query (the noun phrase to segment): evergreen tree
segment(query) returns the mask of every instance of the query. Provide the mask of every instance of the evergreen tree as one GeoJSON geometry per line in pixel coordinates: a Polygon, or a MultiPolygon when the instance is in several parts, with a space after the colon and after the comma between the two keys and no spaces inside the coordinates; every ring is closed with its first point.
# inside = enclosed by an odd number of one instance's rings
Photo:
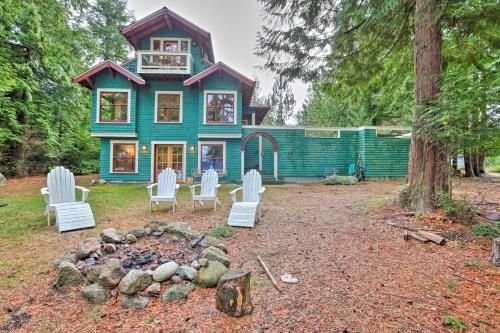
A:
{"type": "Polygon", "coordinates": [[[118,32],[124,27],[133,21],[134,17],[133,13],[127,9],[127,0],[96,0],[89,11],[87,17],[90,32],[97,45],[94,56],[100,61],[108,59],[118,62],[124,61],[128,58],[128,54],[131,49],[126,39],[118,32]]]}
{"type": "Polygon", "coordinates": [[[273,85],[271,94],[267,97],[267,105],[271,108],[267,116],[265,121],[275,126],[282,126],[286,125],[287,120],[289,120],[293,114],[295,105],[296,103],[291,89],[288,81],[282,76],[278,76],[275,80],[273,85]]]}

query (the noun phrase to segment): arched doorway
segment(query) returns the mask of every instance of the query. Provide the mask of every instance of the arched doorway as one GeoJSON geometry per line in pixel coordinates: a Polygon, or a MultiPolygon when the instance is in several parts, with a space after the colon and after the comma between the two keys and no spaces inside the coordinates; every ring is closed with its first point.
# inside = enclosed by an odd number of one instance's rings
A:
{"type": "MultiPolygon", "coordinates": [[[[268,139],[271,143],[273,147],[273,173],[275,180],[278,180],[278,147],[276,141],[273,136],[267,133],[263,132],[254,132],[249,135],[242,141],[241,146],[241,179],[243,179],[245,168],[245,149],[246,145],[251,138],[256,137],[264,137],[268,139]]],[[[259,154],[261,153],[259,150],[259,154]]]]}

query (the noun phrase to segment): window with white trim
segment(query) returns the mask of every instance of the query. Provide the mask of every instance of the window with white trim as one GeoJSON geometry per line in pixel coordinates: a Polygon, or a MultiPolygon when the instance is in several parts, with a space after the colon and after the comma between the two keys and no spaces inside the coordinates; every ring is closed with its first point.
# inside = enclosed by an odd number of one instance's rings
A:
{"type": "Polygon", "coordinates": [[[210,124],[235,124],[236,114],[236,93],[232,92],[205,92],[205,123],[210,124]]]}
{"type": "Polygon", "coordinates": [[[182,122],[182,93],[180,92],[158,91],[160,92],[156,92],[155,111],[155,121],[158,123],[178,123],[182,122]]]}
{"type": "Polygon", "coordinates": [[[177,52],[190,52],[190,39],[179,39],[167,38],[169,39],[161,38],[151,38],[151,50],[154,51],[177,52]]]}
{"type": "Polygon", "coordinates": [[[200,171],[202,172],[211,168],[216,170],[221,173],[224,172],[224,167],[225,163],[224,158],[225,158],[225,154],[224,150],[225,148],[223,143],[200,143],[200,171]]]}
{"type": "Polygon", "coordinates": [[[98,121],[103,123],[107,122],[116,123],[114,122],[121,123],[128,122],[129,110],[130,90],[111,90],[99,89],[97,99],[98,121]]]}
{"type": "Polygon", "coordinates": [[[116,173],[133,173],[137,172],[137,142],[129,142],[111,141],[111,172],[116,173]]]}

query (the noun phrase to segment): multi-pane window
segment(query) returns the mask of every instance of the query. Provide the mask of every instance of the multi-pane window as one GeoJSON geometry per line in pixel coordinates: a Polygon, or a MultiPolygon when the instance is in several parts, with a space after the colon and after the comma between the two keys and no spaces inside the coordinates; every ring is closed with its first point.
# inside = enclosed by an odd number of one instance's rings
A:
{"type": "Polygon", "coordinates": [[[169,40],[171,39],[153,39],[152,44],[152,50],[154,51],[177,52],[189,52],[189,40],[185,39],[178,39],[180,40],[175,39],[169,40]]]}
{"type": "Polygon", "coordinates": [[[207,123],[233,124],[235,120],[235,93],[207,93],[206,96],[205,118],[207,123]]]}
{"type": "Polygon", "coordinates": [[[201,168],[201,172],[202,172],[211,168],[215,169],[219,172],[224,172],[224,144],[201,144],[200,154],[201,168]]]}
{"type": "Polygon", "coordinates": [[[120,92],[112,91],[100,91],[99,96],[99,122],[128,122],[128,103],[129,93],[125,91],[120,92]]]}
{"type": "Polygon", "coordinates": [[[112,143],[112,172],[136,172],[136,157],[137,159],[136,143],[112,143]]]}
{"type": "Polygon", "coordinates": [[[182,101],[181,94],[171,93],[157,93],[156,109],[156,122],[168,122],[179,123],[181,120],[181,105],[182,101]]]}

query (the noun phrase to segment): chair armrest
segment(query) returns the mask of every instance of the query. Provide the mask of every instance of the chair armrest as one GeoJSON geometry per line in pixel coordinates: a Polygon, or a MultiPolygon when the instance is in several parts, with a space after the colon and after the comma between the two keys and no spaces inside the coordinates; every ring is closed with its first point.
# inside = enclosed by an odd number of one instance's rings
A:
{"type": "Polygon", "coordinates": [[[267,188],[263,187],[259,190],[259,202],[263,201],[262,200],[263,194],[264,193],[266,189],[267,188]]]}
{"type": "Polygon", "coordinates": [[[221,184],[217,184],[215,187],[216,189],[217,187],[217,189],[221,187],[221,184]]]}
{"type": "Polygon", "coordinates": [[[157,183],[153,183],[155,184],[151,184],[147,186],[146,187],[148,191],[150,198],[153,194],[153,188],[159,184],[157,183]]]}
{"type": "Polygon", "coordinates": [[[236,196],[237,192],[242,190],[243,188],[244,187],[240,187],[236,189],[230,192],[230,193],[233,203],[237,202],[237,200],[236,196]]]}
{"type": "Polygon", "coordinates": [[[44,188],[40,188],[42,189],[40,190],[46,204],[49,204],[49,191],[47,187],[42,187],[44,188]]]}
{"type": "Polygon", "coordinates": [[[193,185],[189,186],[190,191],[193,197],[195,194],[195,189],[196,187],[200,187],[202,185],[200,184],[195,184],[197,185],[193,185]]]}
{"type": "Polygon", "coordinates": [[[86,202],[88,198],[88,196],[89,192],[91,191],[86,188],[81,186],[75,186],[75,188],[81,190],[82,192],[82,200],[80,201],[85,202],[86,202]]]}

